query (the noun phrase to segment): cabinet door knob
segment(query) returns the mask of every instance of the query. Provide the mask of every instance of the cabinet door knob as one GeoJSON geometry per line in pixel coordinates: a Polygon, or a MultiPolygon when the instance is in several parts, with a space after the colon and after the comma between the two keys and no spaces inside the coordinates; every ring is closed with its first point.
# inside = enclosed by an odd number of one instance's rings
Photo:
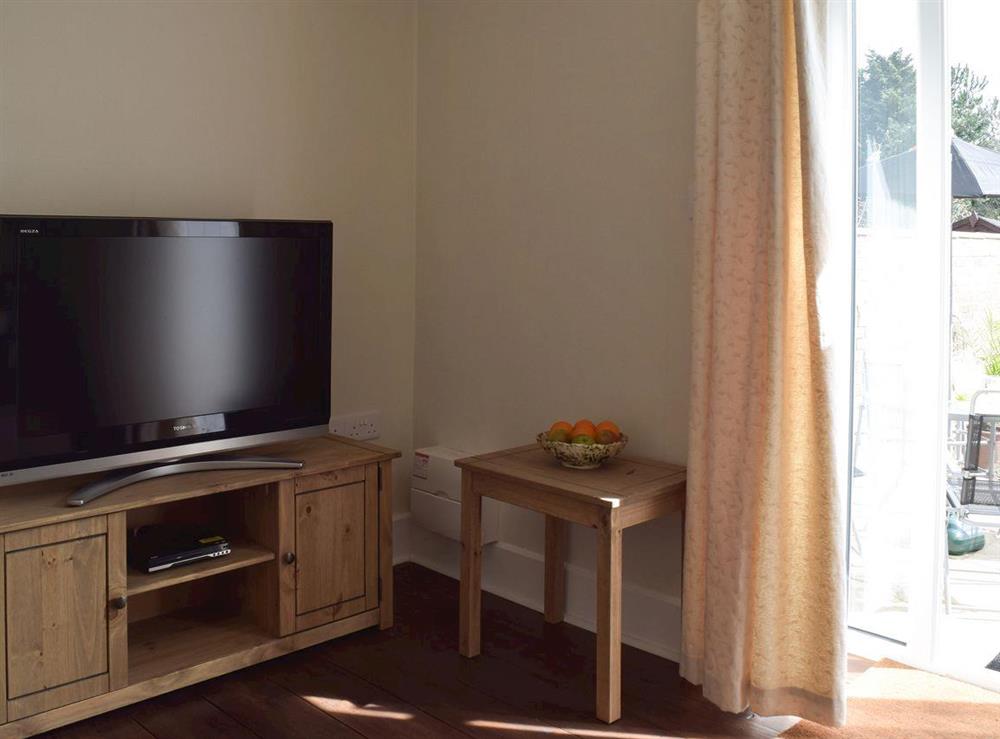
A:
{"type": "Polygon", "coordinates": [[[121,596],[111,599],[110,606],[118,610],[122,610],[126,607],[127,603],[127,596],[121,596]]]}
{"type": "Polygon", "coordinates": [[[296,560],[296,556],[294,552],[286,552],[284,556],[284,560],[286,564],[293,564],[296,560]]]}

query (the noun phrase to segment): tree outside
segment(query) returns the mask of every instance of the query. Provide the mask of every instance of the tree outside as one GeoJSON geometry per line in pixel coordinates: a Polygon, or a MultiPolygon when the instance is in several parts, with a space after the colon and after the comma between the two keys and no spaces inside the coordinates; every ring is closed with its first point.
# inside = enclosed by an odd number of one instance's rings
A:
{"type": "MultiPolygon", "coordinates": [[[[899,49],[885,56],[869,50],[865,65],[858,71],[859,125],[858,161],[863,163],[871,156],[882,159],[910,150],[916,145],[916,73],[912,57],[899,49]]],[[[966,65],[955,65],[951,71],[952,127],[958,137],[968,142],[1000,152],[1000,101],[986,93],[989,82],[987,77],[976,73],[966,65]]],[[[962,218],[974,211],[981,216],[1000,219],[1000,198],[956,199],[952,201],[953,221],[962,218]]]]}

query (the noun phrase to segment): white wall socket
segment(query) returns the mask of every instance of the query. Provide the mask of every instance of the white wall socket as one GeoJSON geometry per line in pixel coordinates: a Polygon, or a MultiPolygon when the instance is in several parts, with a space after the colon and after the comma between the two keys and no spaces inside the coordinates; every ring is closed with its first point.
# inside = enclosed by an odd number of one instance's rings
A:
{"type": "Polygon", "coordinates": [[[332,434],[359,440],[365,440],[374,439],[380,437],[381,411],[376,410],[364,412],[338,415],[332,418],[330,428],[332,434]]]}

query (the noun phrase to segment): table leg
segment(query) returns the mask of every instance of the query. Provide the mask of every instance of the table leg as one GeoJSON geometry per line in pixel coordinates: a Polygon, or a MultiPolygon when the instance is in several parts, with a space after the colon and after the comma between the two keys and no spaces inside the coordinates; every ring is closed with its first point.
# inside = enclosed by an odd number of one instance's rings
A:
{"type": "Polygon", "coordinates": [[[622,571],[622,530],[619,524],[617,511],[612,509],[598,527],[597,568],[597,669],[596,714],[598,719],[608,723],[618,720],[621,714],[621,595],[622,571]]]}
{"type": "Polygon", "coordinates": [[[459,645],[460,653],[466,657],[474,657],[480,654],[481,604],[481,555],[482,541],[481,511],[482,505],[481,496],[473,491],[473,474],[463,470],[462,476],[461,525],[460,607],[460,626],[459,645]]]}
{"type": "Polygon", "coordinates": [[[547,623],[559,623],[563,621],[565,612],[565,557],[568,529],[568,522],[551,515],[545,515],[545,576],[544,599],[544,618],[547,623]]]}

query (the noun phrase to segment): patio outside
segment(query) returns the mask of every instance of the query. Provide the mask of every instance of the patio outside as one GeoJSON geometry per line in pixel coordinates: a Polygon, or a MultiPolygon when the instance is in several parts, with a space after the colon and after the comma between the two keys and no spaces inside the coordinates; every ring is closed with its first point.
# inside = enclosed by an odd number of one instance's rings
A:
{"type": "MultiPolygon", "coordinates": [[[[966,448],[968,416],[975,393],[985,390],[994,392],[978,396],[975,409],[977,413],[1000,413],[1000,290],[1000,232],[967,233],[955,231],[952,235],[952,397],[949,411],[948,478],[953,489],[957,482],[955,473],[962,469],[966,448]]],[[[945,621],[941,630],[942,647],[957,660],[986,665],[1000,653],[1000,508],[979,517],[970,514],[969,518],[984,534],[984,548],[968,554],[949,556],[946,570],[945,621]]],[[[996,438],[991,445],[982,444],[979,463],[982,469],[992,469],[992,480],[982,480],[979,484],[997,484],[996,438]]]]}
{"type": "MultiPolygon", "coordinates": [[[[913,570],[910,534],[914,512],[912,496],[920,482],[909,478],[905,466],[881,464],[883,458],[908,459],[914,452],[915,440],[907,438],[908,398],[905,383],[900,382],[908,334],[920,328],[887,318],[897,310],[891,293],[878,286],[898,263],[899,251],[908,247],[905,239],[859,232],[857,246],[858,275],[857,376],[855,463],[852,492],[851,581],[852,625],[905,642],[909,638],[907,613],[913,570]]],[[[1000,336],[1000,264],[1000,233],[954,233],[952,243],[953,309],[952,398],[949,411],[948,478],[953,491],[960,494],[970,400],[977,391],[990,388],[1000,391],[1000,376],[987,373],[993,337],[1000,336]]],[[[983,667],[1000,652],[1000,539],[997,528],[983,527],[985,545],[978,552],[948,557],[945,620],[941,633],[944,649],[967,659],[971,666],[983,667]]],[[[976,411],[1000,414],[1000,392],[979,399],[976,411]]],[[[941,532],[945,536],[946,511],[942,493],[941,532]]],[[[907,279],[897,272],[894,279],[907,279]]]]}

